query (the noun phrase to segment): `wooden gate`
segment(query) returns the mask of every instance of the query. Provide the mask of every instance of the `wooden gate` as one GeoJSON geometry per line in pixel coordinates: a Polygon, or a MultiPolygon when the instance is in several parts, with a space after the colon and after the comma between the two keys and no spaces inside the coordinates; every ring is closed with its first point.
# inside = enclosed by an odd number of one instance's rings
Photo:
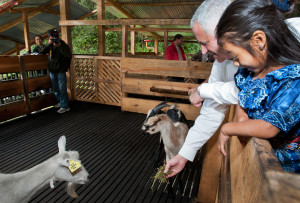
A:
{"type": "Polygon", "coordinates": [[[72,92],[75,100],[97,103],[119,106],[121,105],[121,85],[120,81],[121,76],[120,59],[122,58],[116,57],[92,56],[85,56],[75,55],[73,63],[74,69],[72,79],[73,79],[72,86],[72,92]]]}

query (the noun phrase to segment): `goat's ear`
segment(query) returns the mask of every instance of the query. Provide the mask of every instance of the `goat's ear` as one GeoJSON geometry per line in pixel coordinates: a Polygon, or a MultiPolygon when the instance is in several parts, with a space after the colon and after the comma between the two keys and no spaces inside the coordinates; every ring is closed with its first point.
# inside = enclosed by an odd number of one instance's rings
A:
{"type": "Polygon", "coordinates": [[[66,144],[66,137],[65,136],[61,136],[59,140],[58,141],[58,145],[59,153],[61,153],[65,152],[66,144]]]}

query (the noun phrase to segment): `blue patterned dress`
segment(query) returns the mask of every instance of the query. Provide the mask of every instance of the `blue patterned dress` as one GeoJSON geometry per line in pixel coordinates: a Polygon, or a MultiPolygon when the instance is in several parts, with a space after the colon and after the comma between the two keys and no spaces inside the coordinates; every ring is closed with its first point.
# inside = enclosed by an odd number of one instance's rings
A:
{"type": "Polygon", "coordinates": [[[239,97],[240,105],[246,110],[250,119],[261,119],[268,122],[277,127],[281,130],[280,133],[269,140],[272,146],[276,155],[280,161],[285,171],[300,173],[300,91],[300,64],[292,64],[267,74],[265,78],[259,79],[260,78],[254,79],[252,77],[253,73],[248,71],[247,69],[239,68],[239,69],[235,76],[235,81],[237,86],[240,90],[239,97]]]}

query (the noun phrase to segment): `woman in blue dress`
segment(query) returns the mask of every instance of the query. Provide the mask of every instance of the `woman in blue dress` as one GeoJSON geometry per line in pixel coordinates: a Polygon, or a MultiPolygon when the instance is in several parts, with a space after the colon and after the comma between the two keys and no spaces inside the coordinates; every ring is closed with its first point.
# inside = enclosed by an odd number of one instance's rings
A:
{"type": "Polygon", "coordinates": [[[277,9],[279,8],[284,11],[288,11],[294,3],[291,1],[283,1],[281,7],[277,7],[268,0],[263,1],[259,0],[240,0],[232,3],[225,11],[218,24],[216,34],[220,45],[233,56],[234,64],[240,68],[235,76],[236,85],[240,90],[239,96],[238,117],[239,122],[228,123],[223,126],[219,137],[218,146],[222,154],[226,155],[225,144],[231,136],[237,136],[256,137],[269,139],[276,155],[280,161],[285,171],[300,173],[300,126],[299,122],[300,118],[300,43],[294,36],[285,23],[283,14],[277,9]],[[246,117],[240,118],[246,114],[246,117]]]}

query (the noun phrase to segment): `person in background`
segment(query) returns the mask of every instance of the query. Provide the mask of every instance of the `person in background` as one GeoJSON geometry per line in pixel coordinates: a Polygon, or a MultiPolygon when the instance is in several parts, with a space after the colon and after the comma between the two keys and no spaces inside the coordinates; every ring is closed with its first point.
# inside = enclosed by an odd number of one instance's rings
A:
{"type": "MultiPolygon", "coordinates": [[[[176,60],[185,61],[186,59],[186,57],[183,49],[181,46],[181,45],[183,41],[183,36],[180,34],[176,34],[174,37],[174,38],[173,42],[169,45],[165,51],[165,59],[168,60],[176,60]]],[[[180,82],[184,82],[184,78],[180,77],[172,77],[170,76],[166,78],[168,79],[166,80],[171,81],[180,82]]]]}
{"type": "Polygon", "coordinates": [[[42,39],[41,35],[36,35],[34,39],[35,39],[35,42],[37,46],[34,48],[32,54],[34,55],[38,55],[39,53],[46,45],[44,45],[42,39]]]}
{"type": "Polygon", "coordinates": [[[168,60],[181,60],[185,61],[186,59],[186,57],[183,48],[182,49],[181,45],[183,41],[183,36],[180,34],[176,34],[172,43],[167,48],[165,52],[165,59],[168,60]]]}
{"type": "Polygon", "coordinates": [[[72,55],[71,51],[69,47],[63,40],[59,39],[59,33],[55,30],[50,30],[48,33],[48,43],[44,49],[39,52],[42,54],[49,54],[48,61],[49,61],[48,66],[52,83],[52,87],[55,95],[57,99],[58,103],[55,107],[60,107],[60,109],[56,112],[60,113],[64,113],[70,111],[67,91],[67,87],[66,83],[67,83],[66,73],[70,67],[72,55]]]}
{"type": "MultiPolygon", "coordinates": [[[[240,0],[232,3],[225,11],[218,24],[216,33],[219,45],[221,46],[233,56],[234,64],[240,68],[235,76],[236,84],[240,91],[239,96],[238,112],[243,115],[248,114],[249,118],[242,122],[232,122],[224,124],[221,129],[218,142],[218,147],[222,154],[226,156],[225,145],[231,136],[255,137],[269,139],[275,153],[283,167],[284,171],[300,173],[300,43],[290,30],[285,22],[282,14],[272,2],[257,0],[240,0]]],[[[280,9],[288,10],[290,6],[288,3],[285,7],[280,7],[280,9]]]]}

